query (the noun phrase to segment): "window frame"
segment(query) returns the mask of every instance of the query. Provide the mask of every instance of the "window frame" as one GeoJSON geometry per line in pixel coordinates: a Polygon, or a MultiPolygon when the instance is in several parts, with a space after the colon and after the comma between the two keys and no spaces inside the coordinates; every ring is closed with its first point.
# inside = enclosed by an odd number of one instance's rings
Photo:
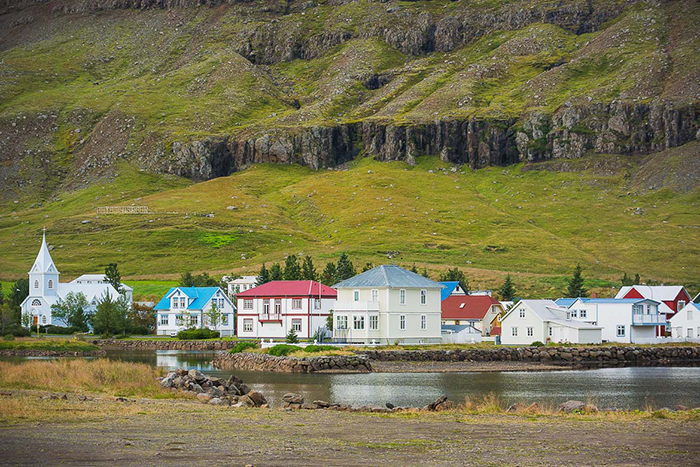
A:
{"type": "Polygon", "coordinates": [[[251,318],[245,318],[243,321],[243,332],[253,332],[253,319],[251,318]]]}
{"type": "Polygon", "coordinates": [[[302,319],[300,318],[293,318],[291,322],[292,329],[297,333],[303,332],[302,331],[302,319]]]}
{"type": "Polygon", "coordinates": [[[427,330],[427,316],[426,314],[422,314],[420,319],[422,320],[420,322],[421,326],[421,330],[427,330]]]}
{"type": "Polygon", "coordinates": [[[406,289],[400,289],[399,292],[399,303],[401,306],[405,306],[406,304],[406,289]]]}
{"type": "Polygon", "coordinates": [[[512,326],[511,329],[511,337],[518,337],[518,327],[514,326],[512,326]]]}
{"type": "Polygon", "coordinates": [[[421,289],[420,294],[420,303],[422,306],[426,306],[427,304],[427,289],[421,289]]]}
{"type": "Polygon", "coordinates": [[[406,316],[405,314],[401,314],[399,318],[399,328],[401,331],[405,331],[407,327],[406,324],[406,316]]]}
{"type": "Polygon", "coordinates": [[[365,319],[364,315],[353,315],[353,330],[364,330],[365,328],[365,319]]]}
{"type": "Polygon", "coordinates": [[[243,309],[246,310],[253,310],[254,308],[254,303],[253,299],[244,298],[243,301],[243,309]]]}
{"type": "Polygon", "coordinates": [[[169,326],[169,315],[167,314],[161,314],[160,316],[159,325],[162,326],[169,326]]]}
{"type": "Polygon", "coordinates": [[[528,326],[527,328],[526,326],[526,331],[527,337],[534,337],[534,327],[530,326],[528,326]]]}
{"type": "Polygon", "coordinates": [[[379,315],[370,315],[369,318],[368,329],[371,330],[378,330],[379,319],[379,315]]]}
{"type": "Polygon", "coordinates": [[[521,319],[525,319],[526,317],[526,310],[523,308],[521,308],[517,311],[519,311],[519,318],[521,319]]]}
{"type": "Polygon", "coordinates": [[[616,337],[626,337],[626,327],[627,326],[618,324],[617,326],[616,324],[616,337]]]}
{"type": "Polygon", "coordinates": [[[293,298],[292,301],[292,309],[297,310],[303,309],[302,308],[302,299],[300,298],[293,298]]]}
{"type": "Polygon", "coordinates": [[[372,289],[371,292],[371,301],[378,301],[379,290],[377,289],[372,289]]]}

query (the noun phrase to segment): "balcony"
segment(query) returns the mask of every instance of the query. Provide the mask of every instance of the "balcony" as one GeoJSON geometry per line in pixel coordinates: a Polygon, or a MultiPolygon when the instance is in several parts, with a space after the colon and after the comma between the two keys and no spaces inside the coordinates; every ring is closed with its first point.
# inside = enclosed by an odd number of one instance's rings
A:
{"type": "Polygon", "coordinates": [[[263,313],[259,315],[259,321],[262,322],[282,322],[282,315],[280,314],[269,314],[263,313]]]}
{"type": "Polygon", "coordinates": [[[667,322],[666,314],[633,314],[632,325],[658,326],[665,326],[667,322]]]}
{"type": "Polygon", "coordinates": [[[336,302],[334,309],[334,312],[353,311],[366,311],[379,312],[379,301],[351,301],[349,302],[336,302]]]}

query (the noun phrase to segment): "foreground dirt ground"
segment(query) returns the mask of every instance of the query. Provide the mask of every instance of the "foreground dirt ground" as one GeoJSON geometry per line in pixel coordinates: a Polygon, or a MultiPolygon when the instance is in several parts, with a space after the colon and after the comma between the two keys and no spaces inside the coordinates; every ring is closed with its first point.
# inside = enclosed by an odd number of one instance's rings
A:
{"type": "Polygon", "coordinates": [[[4,394],[0,400],[0,465],[111,465],[128,466],[161,465],[347,466],[368,465],[413,466],[532,466],[536,465],[619,466],[681,466],[700,465],[700,423],[698,419],[682,420],[648,418],[644,419],[576,416],[466,415],[461,413],[379,414],[309,411],[288,412],[276,409],[235,409],[207,406],[187,401],[129,400],[123,403],[107,397],[82,401],[70,394],[67,400],[41,400],[37,393],[4,394]]]}

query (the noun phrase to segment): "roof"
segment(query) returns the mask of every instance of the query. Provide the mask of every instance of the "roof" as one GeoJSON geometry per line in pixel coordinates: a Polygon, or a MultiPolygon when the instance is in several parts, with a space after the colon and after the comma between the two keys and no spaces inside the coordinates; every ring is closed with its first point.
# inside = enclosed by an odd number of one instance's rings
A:
{"type": "Polygon", "coordinates": [[[664,301],[672,301],[683,291],[687,292],[683,286],[659,286],[637,285],[631,286],[623,286],[618,292],[615,298],[623,298],[633,289],[645,298],[664,301]]]}
{"type": "MultiPolygon", "coordinates": [[[[187,307],[188,310],[201,310],[210,300],[215,293],[221,289],[218,287],[172,287],[165,295],[155,306],[153,310],[166,310],[170,309],[170,296],[177,290],[179,290],[189,298],[194,299],[187,307]]],[[[225,294],[221,294],[226,298],[227,298],[225,294]]]]}
{"type": "Polygon", "coordinates": [[[299,281],[272,281],[239,293],[237,294],[237,298],[274,297],[283,297],[287,296],[304,297],[319,297],[319,295],[323,298],[337,298],[337,291],[316,281],[301,280],[299,281]]]}
{"type": "Polygon", "coordinates": [[[334,285],[333,288],[360,288],[379,287],[402,288],[436,288],[441,289],[446,286],[395,265],[381,265],[334,285]]]}
{"type": "Polygon", "coordinates": [[[471,320],[480,320],[484,318],[493,305],[501,306],[500,302],[489,296],[476,296],[467,295],[463,296],[451,296],[442,301],[441,305],[442,313],[442,319],[471,320]]]}
{"type": "Polygon", "coordinates": [[[602,329],[601,327],[592,325],[581,321],[566,319],[567,309],[560,307],[552,300],[522,300],[509,310],[503,318],[502,322],[516,310],[521,303],[528,308],[543,321],[551,322],[563,326],[580,329],[602,329]]]}
{"type": "Polygon", "coordinates": [[[558,306],[566,308],[570,307],[572,305],[576,302],[577,298],[560,298],[555,301],[555,302],[558,306]]]}
{"type": "Polygon", "coordinates": [[[585,303],[602,304],[632,304],[649,301],[658,304],[661,302],[645,298],[639,299],[641,298],[580,298],[581,302],[585,303]]]}
{"type": "MultiPolygon", "coordinates": [[[[107,282],[107,278],[105,274],[83,274],[77,278],[70,282],[72,283],[76,283],[79,281],[98,281],[107,282]]],[[[123,283],[119,283],[123,289],[132,291],[133,289],[129,286],[123,283]]]]}
{"type": "Polygon", "coordinates": [[[441,300],[444,300],[451,295],[459,284],[459,281],[440,281],[439,284],[441,284],[445,286],[445,288],[441,289],[441,300]]]}
{"type": "Polygon", "coordinates": [[[58,274],[59,273],[55,266],[47,245],[45,235],[45,231],[42,236],[42,243],[39,252],[37,256],[30,272],[47,273],[47,272],[54,273],[58,274]]]}
{"type": "Polygon", "coordinates": [[[571,328],[580,329],[603,329],[603,326],[597,326],[581,321],[574,320],[569,320],[555,319],[548,322],[571,328]]]}

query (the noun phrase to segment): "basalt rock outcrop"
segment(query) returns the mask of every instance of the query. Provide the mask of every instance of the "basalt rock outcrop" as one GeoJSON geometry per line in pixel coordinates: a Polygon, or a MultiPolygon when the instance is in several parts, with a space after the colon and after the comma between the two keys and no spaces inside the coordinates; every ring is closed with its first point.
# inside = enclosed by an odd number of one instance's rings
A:
{"type": "Polygon", "coordinates": [[[197,396],[200,402],[218,406],[251,407],[261,407],[267,405],[267,400],[260,392],[252,390],[233,374],[227,380],[206,375],[195,369],[188,370],[178,369],[167,374],[160,382],[162,388],[191,393],[197,396]]]}

